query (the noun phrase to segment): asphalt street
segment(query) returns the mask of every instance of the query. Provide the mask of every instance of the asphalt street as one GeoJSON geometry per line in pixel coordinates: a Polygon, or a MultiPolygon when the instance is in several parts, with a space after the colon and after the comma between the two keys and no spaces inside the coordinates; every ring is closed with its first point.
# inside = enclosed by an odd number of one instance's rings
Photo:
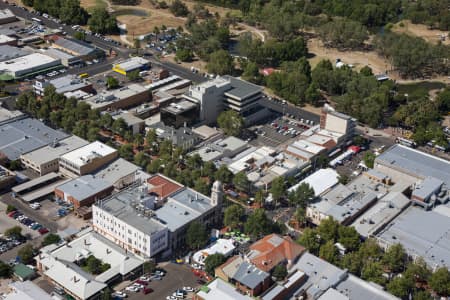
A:
{"type": "Polygon", "coordinates": [[[318,124],[320,120],[320,116],[316,114],[306,111],[300,108],[290,104],[284,104],[280,102],[276,102],[268,99],[269,98],[265,98],[261,99],[260,104],[272,110],[280,113],[284,115],[287,114],[294,115],[296,119],[300,119],[302,118],[305,120],[309,120],[314,122],[314,124],[318,124]]]}

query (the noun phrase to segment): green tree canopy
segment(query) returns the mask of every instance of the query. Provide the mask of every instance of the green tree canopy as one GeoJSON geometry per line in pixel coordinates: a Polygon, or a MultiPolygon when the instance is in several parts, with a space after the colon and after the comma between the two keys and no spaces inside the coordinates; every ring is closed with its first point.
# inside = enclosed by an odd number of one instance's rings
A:
{"type": "Polygon", "coordinates": [[[430,276],[429,281],[428,280],[429,285],[433,290],[434,291],[440,295],[445,296],[450,294],[450,275],[449,271],[446,267],[442,267],[438,269],[430,276]]]}
{"type": "Polygon", "coordinates": [[[273,276],[277,279],[276,280],[280,281],[285,279],[287,275],[288,274],[287,269],[285,264],[281,263],[281,264],[276,265],[273,271],[272,276],[273,276]]]}
{"type": "Polygon", "coordinates": [[[250,184],[251,184],[246,175],[245,172],[241,171],[234,176],[233,181],[234,186],[239,190],[244,192],[248,192],[249,190],[250,184]]]}
{"type": "Polygon", "coordinates": [[[186,241],[188,246],[192,249],[198,249],[205,245],[208,239],[208,234],[206,230],[206,228],[203,224],[196,221],[193,221],[189,226],[187,230],[186,237],[186,241]]]}
{"type": "Polygon", "coordinates": [[[55,244],[61,241],[61,240],[60,236],[56,234],[51,233],[47,235],[46,235],[41,245],[42,245],[42,247],[52,244],[55,244]]]}
{"type": "Polygon", "coordinates": [[[226,135],[231,136],[238,136],[240,135],[244,125],[244,121],[243,119],[236,111],[232,110],[228,110],[223,112],[218,116],[217,122],[219,126],[224,132],[226,135]]]}
{"type": "Polygon", "coordinates": [[[314,189],[307,183],[302,183],[293,191],[289,192],[288,197],[290,204],[294,206],[304,207],[305,208],[309,202],[310,203],[314,198],[314,194],[315,196],[314,189]]]}
{"type": "Polygon", "coordinates": [[[210,54],[209,57],[207,65],[207,69],[209,73],[220,75],[232,74],[234,71],[234,61],[230,54],[225,50],[220,49],[220,50],[215,51],[210,54]]]}
{"type": "Polygon", "coordinates": [[[222,264],[226,261],[226,257],[223,254],[219,253],[215,253],[217,254],[208,255],[205,260],[205,270],[210,276],[214,276],[216,267],[220,266],[222,264]]]}
{"type": "Polygon", "coordinates": [[[244,229],[245,232],[255,238],[260,237],[267,234],[272,233],[273,228],[273,224],[272,223],[267,217],[265,213],[264,209],[256,209],[253,213],[249,215],[245,224],[244,229]]]}
{"type": "Polygon", "coordinates": [[[242,206],[237,204],[233,204],[225,209],[224,215],[224,219],[223,221],[225,226],[228,226],[232,228],[237,228],[241,226],[242,224],[242,218],[243,218],[245,214],[245,210],[242,206]]]}

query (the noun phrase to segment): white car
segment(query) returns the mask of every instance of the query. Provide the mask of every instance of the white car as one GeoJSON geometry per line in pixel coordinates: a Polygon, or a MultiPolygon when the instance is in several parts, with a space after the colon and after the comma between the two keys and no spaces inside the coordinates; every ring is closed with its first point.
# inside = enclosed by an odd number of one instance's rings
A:
{"type": "Polygon", "coordinates": [[[183,287],[183,290],[187,292],[193,292],[194,291],[192,287],[183,287]]]}
{"type": "Polygon", "coordinates": [[[147,282],[151,281],[151,279],[150,278],[145,276],[141,276],[139,279],[139,280],[147,282]]]}
{"type": "Polygon", "coordinates": [[[133,283],[133,285],[131,285],[139,289],[144,289],[144,285],[137,283],[133,283]]]}
{"type": "Polygon", "coordinates": [[[118,292],[114,292],[112,295],[113,297],[126,298],[129,296],[125,293],[121,291],[116,291],[118,292]]]}
{"type": "Polygon", "coordinates": [[[126,291],[135,292],[136,292],[136,293],[140,291],[140,289],[133,285],[131,286],[129,286],[125,288],[126,291]]]}
{"type": "Polygon", "coordinates": [[[32,203],[31,205],[30,203],[30,208],[34,209],[35,210],[39,209],[41,206],[39,203],[32,203]]]}

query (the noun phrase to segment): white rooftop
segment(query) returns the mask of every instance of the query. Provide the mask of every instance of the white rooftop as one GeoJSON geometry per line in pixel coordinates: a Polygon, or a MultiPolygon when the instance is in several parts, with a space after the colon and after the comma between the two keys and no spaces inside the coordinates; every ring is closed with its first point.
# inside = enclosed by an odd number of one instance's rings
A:
{"type": "Polygon", "coordinates": [[[89,160],[98,157],[103,157],[108,155],[117,151],[117,150],[98,141],[95,141],[83,147],[77,149],[66,154],[61,157],[79,167],[87,164],[89,160]]]}
{"type": "Polygon", "coordinates": [[[241,293],[237,292],[235,287],[219,278],[218,278],[213,281],[206,287],[202,288],[197,294],[201,299],[206,300],[248,300],[253,299],[248,296],[242,295],[241,293]]]}
{"type": "Polygon", "coordinates": [[[314,190],[315,196],[319,196],[332,187],[336,185],[339,181],[339,174],[334,170],[330,168],[325,169],[321,169],[312,174],[301,181],[297,184],[288,189],[291,191],[295,191],[302,183],[306,183],[310,185],[314,190]]]}
{"type": "Polygon", "coordinates": [[[327,149],[326,148],[315,144],[311,142],[304,140],[299,140],[295,142],[290,145],[301,150],[306,151],[313,154],[318,154],[323,151],[327,149]]]}
{"type": "Polygon", "coordinates": [[[37,285],[30,281],[26,281],[22,282],[16,281],[9,284],[12,289],[11,293],[7,294],[4,300],[54,300],[51,296],[37,285]]]}
{"type": "Polygon", "coordinates": [[[231,239],[218,239],[215,243],[211,245],[207,248],[200,250],[193,255],[193,260],[202,265],[204,265],[204,260],[210,255],[217,254],[217,253],[221,254],[225,256],[228,256],[234,251],[235,247],[233,244],[233,240],[231,239]]]}
{"type": "Polygon", "coordinates": [[[33,53],[28,55],[17,58],[2,62],[0,62],[0,70],[10,72],[14,72],[36,68],[45,64],[57,61],[58,60],[49,56],[39,53],[33,53]]]}

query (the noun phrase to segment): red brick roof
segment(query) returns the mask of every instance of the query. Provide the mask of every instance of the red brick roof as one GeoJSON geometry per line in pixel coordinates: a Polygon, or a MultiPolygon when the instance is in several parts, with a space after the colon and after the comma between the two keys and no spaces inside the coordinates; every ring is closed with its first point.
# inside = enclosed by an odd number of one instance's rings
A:
{"type": "Polygon", "coordinates": [[[305,251],[305,248],[296,243],[288,236],[282,236],[275,234],[271,234],[250,245],[250,250],[249,257],[251,262],[260,269],[264,271],[269,272],[278,264],[286,260],[293,262],[305,251]]]}
{"type": "Polygon", "coordinates": [[[178,184],[171,180],[161,175],[155,175],[147,180],[150,186],[149,187],[149,192],[157,194],[159,197],[164,198],[169,196],[177,191],[181,190],[183,187],[182,185],[178,184]]]}

